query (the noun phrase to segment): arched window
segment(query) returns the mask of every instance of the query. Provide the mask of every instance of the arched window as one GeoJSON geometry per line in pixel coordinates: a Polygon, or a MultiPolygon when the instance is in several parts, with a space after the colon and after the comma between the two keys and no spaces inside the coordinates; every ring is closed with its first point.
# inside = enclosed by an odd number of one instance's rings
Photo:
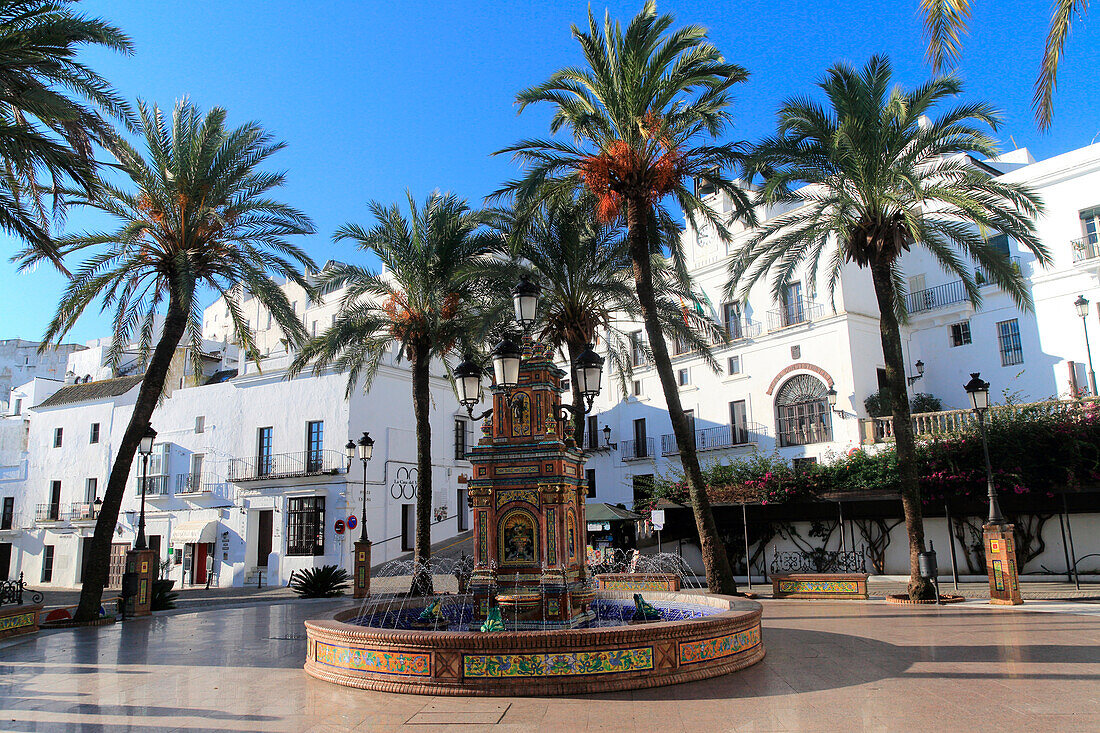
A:
{"type": "Polygon", "coordinates": [[[798,374],[783,384],[777,392],[775,400],[777,415],[777,436],[780,446],[804,445],[832,441],[830,411],[827,400],[827,386],[810,374],[798,374]]]}

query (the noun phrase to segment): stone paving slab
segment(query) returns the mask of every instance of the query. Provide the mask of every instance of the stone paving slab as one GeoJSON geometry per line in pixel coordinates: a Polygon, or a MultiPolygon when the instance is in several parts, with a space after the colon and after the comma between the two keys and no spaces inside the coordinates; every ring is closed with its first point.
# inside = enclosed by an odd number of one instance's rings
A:
{"type": "Polygon", "coordinates": [[[974,601],[947,607],[893,606],[881,602],[764,600],[764,639],[769,655],[759,664],[734,675],[672,687],[607,694],[482,699],[399,695],[347,689],[310,678],[301,671],[304,654],[302,620],[325,616],[350,604],[345,600],[257,604],[143,619],[112,626],[53,632],[0,648],[0,731],[436,731],[702,731],[875,730],[908,731],[983,729],[1033,731],[1100,730],[1100,603],[1040,603],[1005,609],[974,601]],[[469,722],[446,723],[441,713],[464,718],[469,722]],[[507,706],[495,725],[488,721],[499,707],[507,706]]]}

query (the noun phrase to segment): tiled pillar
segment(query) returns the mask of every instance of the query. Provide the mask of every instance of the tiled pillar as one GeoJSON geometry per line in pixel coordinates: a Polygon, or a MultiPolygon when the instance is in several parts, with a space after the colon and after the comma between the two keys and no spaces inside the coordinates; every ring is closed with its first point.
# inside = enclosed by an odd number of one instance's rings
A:
{"type": "Polygon", "coordinates": [[[984,525],[983,530],[983,537],[990,590],[990,603],[997,605],[1018,605],[1023,603],[1019,589],[1014,542],[1014,525],[984,525]]]}
{"type": "Polygon", "coordinates": [[[356,541],[354,545],[354,583],[353,598],[363,598],[369,596],[370,591],[371,541],[356,541]]]}
{"type": "Polygon", "coordinates": [[[127,553],[126,568],[127,572],[135,574],[136,578],[135,593],[127,599],[127,615],[134,617],[151,615],[152,585],[158,574],[158,561],[156,551],[149,549],[143,550],[132,550],[127,553]]]}

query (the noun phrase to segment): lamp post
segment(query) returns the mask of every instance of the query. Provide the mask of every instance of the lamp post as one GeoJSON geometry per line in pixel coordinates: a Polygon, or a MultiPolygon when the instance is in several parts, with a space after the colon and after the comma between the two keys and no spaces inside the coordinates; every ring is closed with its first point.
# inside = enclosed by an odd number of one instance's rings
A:
{"type": "Polygon", "coordinates": [[[994,487],[986,433],[984,423],[984,415],[988,407],[989,383],[980,378],[980,373],[971,373],[971,379],[964,387],[970,399],[972,410],[977,414],[982,442],[986,469],[989,506],[989,525],[1002,526],[1006,524],[1001,511],[994,487]]]}
{"type": "Polygon", "coordinates": [[[145,530],[145,498],[147,491],[147,472],[149,460],[157,434],[151,425],[147,425],[146,429],[139,442],[139,452],[142,458],[143,465],[141,487],[141,499],[138,532],[135,549],[142,550],[147,549],[147,544],[145,530]]]}
{"type": "Polygon", "coordinates": [[[1091,396],[1097,396],[1097,387],[1096,376],[1094,371],[1088,335],[1087,322],[1090,301],[1086,299],[1083,295],[1079,295],[1074,304],[1078,314],[1082,320],[1089,373],[1089,385],[1091,396]]]}
{"type": "Polygon", "coordinates": [[[370,436],[368,432],[364,432],[362,436],[357,442],[358,456],[362,463],[363,468],[362,489],[362,527],[359,542],[364,543],[369,543],[367,531],[367,512],[366,508],[367,496],[367,463],[371,460],[373,451],[374,441],[370,436]]]}

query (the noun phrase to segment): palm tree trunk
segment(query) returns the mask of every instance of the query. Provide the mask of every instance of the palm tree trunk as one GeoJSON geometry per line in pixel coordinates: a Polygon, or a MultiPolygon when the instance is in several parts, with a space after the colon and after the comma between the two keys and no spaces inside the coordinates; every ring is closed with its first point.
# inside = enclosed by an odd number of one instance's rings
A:
{"type": "MultiPolygon", "coordinates": [[[[573,412],[572,416],[574,424],[573,437],[578,448],[584,448],[585,424],[584,401],[575,374],[570,374],[573,412]]],[[[586,345],[582,343],[567,342],[567,347],[570,369],[586,345]]]]}
{"type": "Polygon", "coordinates": [[[872,277],[880,312],[880,336],[884,358],[886,377],[886,388],[890,399],[903,509],[910,550],[910,578],[908,589],[911,600],[933,598],[931,582],[920,578],[918,556],[924,549],[924,533],[914,439],[905,376],[905,366],[899,326],[895,312],[896,293],[889,263],[876,262],[871,264],[872,277]]]}
{"type": "Polygon", "coordinates": [[[738,592],[724,544],[719,536],[696,452],[693,431],[683,411],[678,388],[657,313],[650,257],[648,226],[648,213],[644,201],[629,198],[626,203],[629,248],[632,261],[637,294],[645,328],[662,388],[677,444],[682,465],[688,482],[689,493],[699,536],[708,589],[712,593],[730,594],[738,592]]]}
{"type": "Polygon", "coordinates": [[[429,563],[431,552],[431,512],[433,499],[430,412],[430,355],[426,346],[416,344],[413,348],[412,362],[414,415],[416,426],[417,450],[417,469],[416,522],[414,548],[414,568],[410,595],[424,595],[433,593],[433,581],[429,563]]]}
{"type": "Polygon", "coordinates": [[[172,291],[161,336],[154,350],[143,379],[130,420],[125,431],[102,498],[102,503],[92,539],[88,548],[88,558],[78,606],[73,618],[77,621],[89,621],[96,618],[102,601],[102,594],[108,578],[112,540],[131,467],[141,439],[160,399],[173,357],[187,326],[188,313],[172,291]]]}

